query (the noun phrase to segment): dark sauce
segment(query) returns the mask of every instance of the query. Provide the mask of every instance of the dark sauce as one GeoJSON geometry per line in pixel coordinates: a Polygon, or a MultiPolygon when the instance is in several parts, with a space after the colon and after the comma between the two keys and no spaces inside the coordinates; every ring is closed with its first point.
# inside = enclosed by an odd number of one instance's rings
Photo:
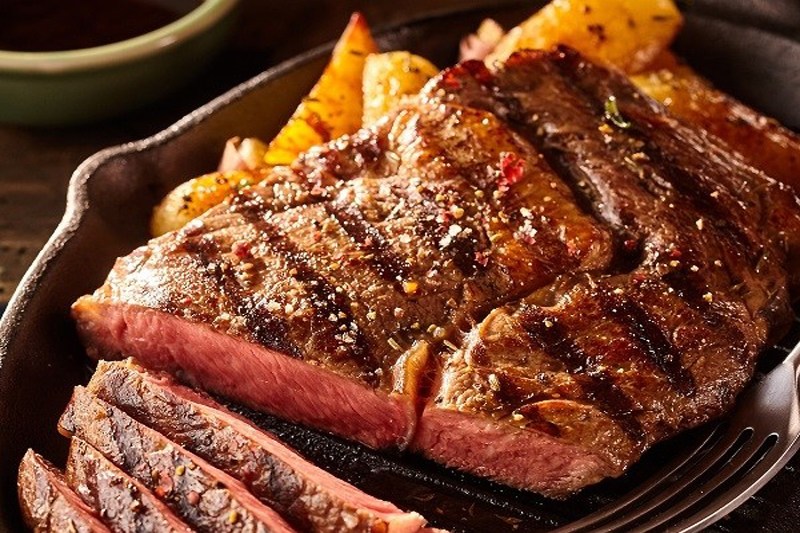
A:
{"type": "Polygon", "coordinates": [[[0,50],[28,52],[58,51],[80,49],[104,45],[135,37],[162,27],[180,18],[201,4],[203,0],[1,0],[0,5],[0,50]]]}

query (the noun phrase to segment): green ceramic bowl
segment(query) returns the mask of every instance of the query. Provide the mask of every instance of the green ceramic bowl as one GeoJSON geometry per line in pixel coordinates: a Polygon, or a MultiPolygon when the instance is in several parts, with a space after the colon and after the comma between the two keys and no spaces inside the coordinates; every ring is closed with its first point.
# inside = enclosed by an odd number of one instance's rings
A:
{"type": "Polygon", "coordinates": [[[107,45],[84,49],[53,52],[14,52],[0,50],[0,122],[44,126],[70,125],[89,122],[111,117],[150,103],[175,89],[198,73],[224,42],[232,26],[233,12],[238,0],[205,0],[196,8],[177,20],[154,31],[126,40],[107,45]]]}

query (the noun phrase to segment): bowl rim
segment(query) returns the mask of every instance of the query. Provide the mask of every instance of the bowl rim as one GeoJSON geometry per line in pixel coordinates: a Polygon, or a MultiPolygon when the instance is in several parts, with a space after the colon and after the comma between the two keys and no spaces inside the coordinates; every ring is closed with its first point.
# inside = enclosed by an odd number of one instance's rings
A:
{"type": "Polygon", "coordinates": [[[54,74],[94,69],[131,62],[163,52],[209,29],[231,12],[240,0],[203,0],[198,6],[176,20],[152,31],[131,38],[100,46],[72,50],[41,52],[24,52],[0,50],[0,71],[4,71],[23,74],[54,74]]]}

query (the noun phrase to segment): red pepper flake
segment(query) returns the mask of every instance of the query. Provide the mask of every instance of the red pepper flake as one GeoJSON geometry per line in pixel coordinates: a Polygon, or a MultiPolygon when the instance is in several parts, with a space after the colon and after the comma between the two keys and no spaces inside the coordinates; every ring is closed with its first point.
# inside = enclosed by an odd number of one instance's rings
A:
{"type": "Polygon", "coordinates": [[[172,478],[168,473],[164,471],[160,471],[158,475],[158,484],[154,491],[159,498],[162,498],[173,490],[173,482],[172,478]]]}
{"type": "Polygon", "coordinates": [[[477,81],[483,85],[491,85],[493,78],[491,73],[483,61],[474,60],[468,61],[462,64],[462,67],[477,81]]]}
{"type": "Polygon", "coordinates": [[[453,216],[449,210],[443,208],[439,208],[438,213],[437,211],[436,221],[441,224],[449,224],[453,220],[453,216]]]}
{"type": "Polygon", "coordinates": [[[624,241],[623,246],[626,251],[634,251],[637,247],[638,243],[637,240],[633,239],[628,239],[624,241]]]}
{"type": "Polygon", "coordinates": [[[232,252],[240,259],[245,259],[250,257],[251,255],[250,245],[248,243],[241,241],[235,241],[232,246],[232,252]]]}
{"type": "Polygon", "coordinates": [[[189,491],[187,495],[187,501],[190,505],[194,506],[198,504],[200,500],[200,496],[197,492],[193,491],[189,491]]]}
{"type": "Polygon", "coordinates": [[[534,235],[524,231],[519,231],[515,235],[518,239],[524,243],[530,246],[536,245],[537,241],[534,235]]]}
{"type": "Polygon", "coordinates": [[[512,152],[501,152],[500,168],[501,174],[497,181],[498,189],[504,192],[511,186],[520,181],[524,175],[525,168],[523,160],[516,154],[512,152]]]}
{"type": "Polygon", "coordinates": [[[484,251],[477,251],[475,254],[475,262],[484,268],[488,265],[490,254],[488,251],[482,250],[484,251]]]}
{"type": "Polygon", "coordinates": [[[451,71],[446,71],[442,78],[441,82],[445,89],[456,90],[461,89],[462,85],[462,81],[454,70],[449,70],[451,71]]]}
{"type": "Polygon", "coordinates": [[[672,248],[669,253],[669,257],[672,259],[678,259],[682,257],[682,253],[679,249],[675,248],[672,248]]]}

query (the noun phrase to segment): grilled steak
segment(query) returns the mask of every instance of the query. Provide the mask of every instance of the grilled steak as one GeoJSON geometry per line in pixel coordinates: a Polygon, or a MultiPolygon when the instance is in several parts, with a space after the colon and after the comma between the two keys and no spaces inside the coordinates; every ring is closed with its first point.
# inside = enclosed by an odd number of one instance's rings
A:
{"type": "Polygon", "coordinates": [[[191,381],[257,409],[262,409],[378,447],[406,445],[414,431],[421,377],[426,373],[430,348],[498,305],[519,298],[564,273],[606,267],[611,256],[610,235],[577,207],[571,193],[530,145],[491,114],[459,105],[430,102],[407,108],[375,128],[307,154],[290,171],[279,171],[272,182],[243,192],[178,233],[157,240],[118,261],[107,283],[94,294],[75,303],[74,312],[90,353],[96,356],[131,355],[150,367],[179,371],[191,381]]]}
{"type": "Polygon", "coordinates": [[[32,450],[28,450],[23,458],[19,468],[18,485],[19,499],[25,522],[33,531],[40,532],[59,531],[81,533],[105,533],[110,531],[97,517],[92,509],[82,502],[80,498],[67,486],[62,473],[32,450]]]}
{"type": "Polygon", "coordinates": [[[193,530],[179,519],[141,483],[127,475],[86,442],[76,437],[72,437],[65,475],[68,483],[87,505],[98,511],[107,525],[115,532],[145,532],[188,533],[193,530]]]}
{"type": "Polygon", "coordinates": [[[294,532],[273,510],[257,501],[241,483],[170,441],[155,431],[140,424],[118,409],[87,393],[85,389],[77,387],[67,410],[59,422],[62,433],[76,436],[90,444],[119,468],[125,471],[152,492],[193,528],[199,531],[220,532],[294,532]]]}
{"type": "Polygon", "coordinates": [[[372,127],[309,152],[289,168],[278,169],[261,185],[241,192],[181,230],[155,240],[118,261],[103,288],[75,303],[74,314],[90,353],[98,357],[132,355],[150,367],[176,371],[190,381],[243,403],[376,446],[412,446],[437,461],[556,497],[622,471],[655,442],[723,413],[751,376],[758,351],[783,332],[790,319],[790,292],[799,282],[800,206],[791,190],[754,169],[715,137],[677,121],[617,74],[591,64],[569,50],[518,53],[494,74],[475,61],[448,69],[429,84],[417,101],[403,106],[372,127]]]}
{"type": "Polygon", "coordinates": [[[377,531],[400,532],[417,532],[426,522],[417,513],[405,513],[390,503],[376,499],[311,464],[271,436],[254,427],[243,418],[229,411],[210,398],[178,384],[166,375],[146,373],[129,361],[125,363],[101,362],[87,387],[88,391],[122,410],[143,424],[149,426],[242,482],[252,493],[286,517],[300,530],[320,532],[368,532],[377,531]]]}

